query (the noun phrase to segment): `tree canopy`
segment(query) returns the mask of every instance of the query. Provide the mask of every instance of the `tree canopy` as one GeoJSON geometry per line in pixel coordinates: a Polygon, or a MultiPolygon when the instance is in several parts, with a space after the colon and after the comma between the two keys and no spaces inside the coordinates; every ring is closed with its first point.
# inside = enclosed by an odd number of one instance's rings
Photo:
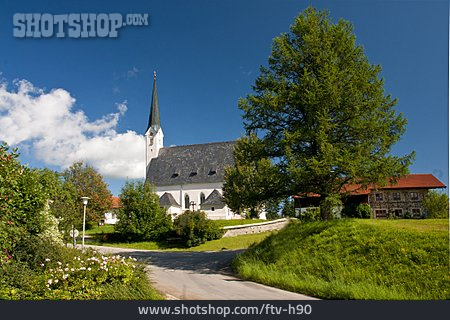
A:
{"type": "Polygon", "coordinates": [[[118,217],[118,221],[115,227],[116,231],[129,240],[141,241],[150,240],[158,240],[172,229],[172,220],[170,216],[164,208],[160,207],[158,195],[154,192],[154,188],[147,183],[140,181],[136,182],[128,181],[122,189],[120,196],[122,206],[119,210],[118,217]]]}
{"type": "Polygon", "coordinates": [[[264,145],[253,135],[238,140],[233,155],[236,166],[226,168],[225,173],[225,181],[223,189],[224,195],[228,206],[235,212],[241,212],[245,210],[248,218],[257,218],[260,212],[267,204],[268,199],[278,199],[278,195],[282,194],[283,186],[283,176],[279,174],[278,168],[274,166],[269,158],[264,156],[264,145]]]}
{"type": "Polygon", "coordinates": [[[81,162],[76,162],[70,167],[62,173],[64,180],[72,184],[75,188],[78,200],[76,203],[77,208],[77,212],[83,212],[81,197],[85,196],[90,198],[86,211],[87,220],[94,221],[101,219],[104,213],[111,209],[112,201],[112,195],[106,183],[101,175],[92,167],[80,161],[81,162]]]}
{"type": "Polygon", "coordinates": [[[46,229],[46,221],[43,213],[47,200],[44,188],[39,182],[37,174],[32,170],[20,164],[18,157],[17,149],[11,150],[4,142],[0,146],[0,267],[14,257],[16,249],[25,241],[31,239],[36,242],[38,235],[46,229]]]}
{"type": "MultiPolygon", "coordinates": [[[[296,18],[288,33],[282,34],[274,40],[267,67],[262,67],[253,87],[254,92],[238,102],[243,112],[244,124],[251,146],[237,145],[237,155],[244,149],[254,149],[255,158],[243,159],[245,165],[252,166],[257,173],[259,160],[269,159],[276,168],[272,173],[283,176],[283,187],[264,191],[266,195],[275,194],[278,198],[280,191],[286,196],[311,192],[320,194],[323,199],[340,193],[344,184],[356,183],[366,186],[370,184],[382,185],[408,173],[408,167],[414,157],[414,152],[401,157],[390,154],[391,148],[400,138],[405,131],[406,119],[395,111],[396,100],[384,91],[384,79],[380,77],[381,67],[370,63],[364,53],[362,46],[357,44],[352,25],[341,19],[334,24],[326,12],[309,7],[296,18]]],[[[227,183],[238,178],[229,174],[227,183]]],[[[241,189],[250,189],[253,182],[246,186],[241,189]]],[[[238,161],[235,170],[244,164],[238,161]]],[[[227,204],[232,199],[228,193],[227,204]]]]}
{"type": "Polygon", "coordinates": [[[79,207],[80,200],[75,187],[71,182],[64,179],[61,173],[46,168],[41,169],[33,169],[39,177],[39,181],[43,187],[47,195],[47,199],[49,200],[49,208],[51,212],[59,221],[59,230],[62,231],[66,242],[72,240],[68,232],[74,228],[81,228],[82,223],[83,213],[79,207]]]}

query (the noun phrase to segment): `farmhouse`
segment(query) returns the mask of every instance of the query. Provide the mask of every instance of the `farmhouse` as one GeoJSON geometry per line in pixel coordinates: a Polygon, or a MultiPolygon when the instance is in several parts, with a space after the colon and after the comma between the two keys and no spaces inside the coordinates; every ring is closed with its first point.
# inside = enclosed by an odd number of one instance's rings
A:
{"type": "Polygon", "coordinates": [[[174,217],[187,210],[204,210],[209,219],[241,219],[240,215],[233,213],[223,201],[222,190],[224,179],[225,167],[233,165],[233,152],[235,141],[222,142],[168,147],[164,147],[163,142],[164,135],[160,122],[159,105],[156,84],[156,72],[154,78],[150,115],[145,135],[146,145],[146,180],[155,186],[157,194],[160,198],[160,205],[165,208],[174,217]]]}
{"type": "MultiPolygon", "coordinates": [[[[444,184],[431,174],[410,174],[399,179],[396,184],[380,187],[372,186],[364,189],[359,185],[351,185],[345,186],[343,191],[348,195],[347,201],[351,203],[366,203],[370,205],[373,218],[386,218],[389,214],[400,218],[409,216],[414,217],[420,217],[425,214],[422,205],[422,200],[430,189],[447,188],[444,184]]],[[[319,205],[320,195],[312,194],[306,195],[298,195],[294,197],[295,207],[301,209],[319,205]]]]}

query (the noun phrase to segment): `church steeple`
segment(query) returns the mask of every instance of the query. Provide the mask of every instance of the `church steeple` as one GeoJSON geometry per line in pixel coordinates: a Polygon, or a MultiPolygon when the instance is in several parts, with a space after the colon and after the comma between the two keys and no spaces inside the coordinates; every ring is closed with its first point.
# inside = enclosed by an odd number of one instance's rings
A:
{"type": "Polygon", "coordinates": [[[157,91],[156,82],[156,71],[154,71],[154,77],[152,94],[151,107],[148,124],[146,131],[147,132],[148,131],[151,126],[156,133],[161,127],[160,124],[160,120],[159,107],[157,91]]]}
{"type": "Polygon", "coordinates": [[[163,148],[163,140],[164,136],[163,131],[161,127],[160,120],[159,107],[157,91],[156,86],[156,71],[154,71],[154,78],[152,94],[151,107],[147,128],[145,133],[146,145],[146,163],[147,169],[151,160],[158,157],[160,148],[163,148]]]}

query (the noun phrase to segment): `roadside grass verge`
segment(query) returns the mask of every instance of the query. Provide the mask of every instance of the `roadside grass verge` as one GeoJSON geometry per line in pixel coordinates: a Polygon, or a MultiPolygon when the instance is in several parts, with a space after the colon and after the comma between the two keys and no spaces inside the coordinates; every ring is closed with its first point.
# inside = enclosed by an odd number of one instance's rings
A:
{"type": "Polygon", "coordinates": [[[118,284],[110,284],[104,285],[102,296],[101,295],[100,299],[105,300],[165,300],[162,294],[152,287],[150,278],[147,275],[143,268],[135,271],[138,273],[137,278],[139,280],[130,282],[126,285],[118,284]]]}
{"type": "Polygon", "coordinates": [[[169,243],[165,241],[161,241],[157,242],[153,241],[135,242],[114,242],[90,241],[89,244],[114,247],[148,250],[180,251],[211,251],[228,250],[245,249],[252,245],[260,242],[274,232],[264,232],[264,233],[244,235],[232,237],[227,237],[216,240],[209,241],[205,243],[195,247],[188,248],[179,243],[169,243]]]}
{"type": "Polygon", "coordinates": [[[332,221],[303,223],[292,222],[286,228],[262,241],[237,257],[232,265],[240,277],[280,288],[327,299],[378,299],[400,300],[421,299],[425,300],[438,299],[450,299],[448,224],[448,220],[367,220],[344,219],[332,221]]]}

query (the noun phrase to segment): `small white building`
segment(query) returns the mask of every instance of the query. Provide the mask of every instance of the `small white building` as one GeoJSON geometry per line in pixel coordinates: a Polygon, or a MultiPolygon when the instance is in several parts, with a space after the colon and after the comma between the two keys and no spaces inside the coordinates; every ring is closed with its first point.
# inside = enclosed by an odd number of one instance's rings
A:
{"type": "Polygon", "coordinates": [[[225,167],[234,165],[233,152],[236,141],[200,144],[170,147],[163,147],[163,141],[164,135],[160,123],[159,108],[156,84],[156,73],[154,79],[150,115],[145,135],[146,145],[146,181],[154,185],[162,207],[166,208],[169,214],[174,217],[187,210],[204,210],[209,219],[242,219],[240,215],[232,212],[224,202],[222,196],[222,189],[224,182],[225,167]]]}
{"type": "Polygon", "coordinates": [[[104,220],[103,218],[102,224],[115,225],[117,222],[118,221],[117,216],[115,212],[106,212],[104,215],[104,220]]]}

